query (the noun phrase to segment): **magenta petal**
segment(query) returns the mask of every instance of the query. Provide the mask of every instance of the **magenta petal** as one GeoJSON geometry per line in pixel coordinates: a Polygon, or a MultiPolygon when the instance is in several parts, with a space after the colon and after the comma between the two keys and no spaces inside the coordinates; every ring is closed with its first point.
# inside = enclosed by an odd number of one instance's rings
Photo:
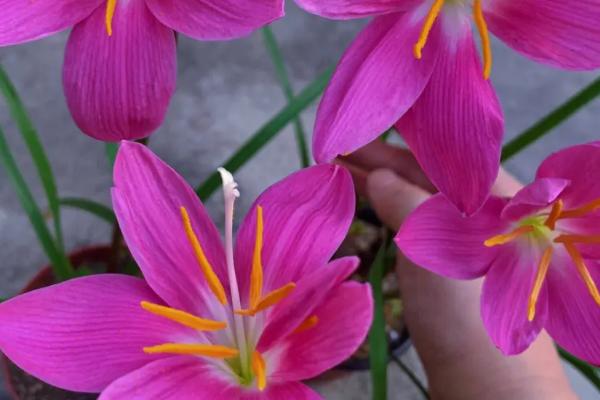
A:
{"type": "Polygon", "coordinates": [[[177,172],[167,165],[143,145],[131,142],[122,142],[115,164],[114,171],[113,205],[123,234],[131,253],[138,263],[148,283],[158,295],[171,306],[194,313],[198,312],[203,303],[208,306],[216,300],[208,291],[207,284],[185,233],[180,211],[182,206],[187,209],[194,228],[206,256],[225,288],[227,288],[225,256],[218,232],[195,193],[177,172]]]}
{"type": "Polygon", "coordinates": [[[551,205],[561,194],[570,183],[568,179],[552,178],[539,178],[532,183],[524,187],[510,200],[502,212],[502,218],[516,220],[535,213],[551,205]]]}
{"type": "MultiPolygon", "coordinates": [[[[353,282],[348,282],[331,292],[325,302],[315,310],[314,314],[319,318],[317,325],[304,331],[292,334],[282,345],[284,352],[278,356],[279,360],[270,379],[274,381],[291,381],[308,379],[318,375],[332,368],[348,358],[355,352],[365,339],[372,321],[373,303],[370,286],[353,282]]],[[[273,352],[278,352],[276,347],[273,352]]]]}
{"type": "Polygon", "coordinates": [[[12,45],[42,38],[71,27],[91,14],[93,10],[101,4],[104,0],[2,0],[0,4],[2,8],[0,15],[0,46],[12,45]]]}
{"type": "Polygon", "coordinates": [[[174,30],[196,39],[205,40],[220,40],[237,38],[247,35],[261,27],[284,15],[283,0],[246,0],[242,1],[230,0],[145,0],[154,15],[164,24],[174,30]]]}
{"type": "Polygon", "coordinates": [[[105,7],[100,7],[87,19],[76,26],[70,36],[66,50],[63,77],[64,88],[69,108],[76,123],[83,132],[99,140],[116,141],[123,139],[138,139],[148,136],[162,123],[175,88],[176,76],[176,46],[174,33],[155,19],[142,0],[118,1],[113,24],[113,35],[108,37],[105,25],[105,7]]]}
{"type": "Polygon", "coordinates": [[[534,60],[562,68],[576,70],[590,70],[600,67],[600,3],[596,0],[565,1],[561,0],[521,0],[517,2],[510,0],[496,0],[488,2],[485,11],[485,18],[491,31],[515,50],[534,60]]]}
{"type": "Polygon", "coordinates": [[[500,219],[500,213],[507,201],[492,196],[477,213],[470,217],[463,217],[441,193],[433,196],[416,209],[405,221],[401,227],[395,239],[396,243],[405,256],[414,263],[435,273],[448,277],[458,279],[471,279],[481,276],[486,273],[492,262],[498,256],[499,247],[487,247],[483,245],[485,240],[506,230],[508,224],[500,219]]]}
{"type": "Polygon", "coordinates": [[[293,383],[278,385],[270,385],[262,392],[252,388],[241,388],[233,376],[227,374],[199,358],[182,356],[156,361],[117,380],[102,393],[99,400],[145,400],[149,399],[172,400],[235,400],[317,400],[321,398],[309,388],[299,383],[293,383]]]}
{"type": "Polygon", "coordinates": [[[318,163],[329,162],[338,155],[349,153],[372,141],[390,127],[412,106],[423,90],[428,81],[438,57],[438,45],[440,34],[437,23],[434,27],[420,61],[413,56],[413,47],[417,40],[423,22],[411,13],[403,14],[395,13],[375,18],[356,39],[343,56],[321,101],[318,111],[313,142],[313,152],[318,163]]]}
{"type": "MultiPolygon", "coordinates": [[[[332,290],[338,286],[354,272],[359,264],[359,259],[355,257],[345,257],[333,261],[327,265],[313,271],[298,281],[297,286],[291,294],[276,305],[268,316],[265,327],[257,345],[258,351],[263,352],[271,348],[293,331],[303,322],[313,314],[314,310],[322,304],[330,295],[332,290]]],[[[351,303],[354,299],[346,299],[351,303]]]]}
{"type": "Polygon", "coordinates": [[[488,196],[492,185],[497,176],[504,125],[501,107],[490,83],[484,79],[482,69],[471,33],[469,25],[465,24],[461,32],[461,37],[447,38],[445,44],[438,49],[439,59],[428,85],[413,107],[398,123],[396,127],[411,149],[425,172],[432,182],[443,193],[462,211],[467,214],[472,214],[480,207],[488,196]]]}
{"type": "Polygon", "coordinates": [[[296,3],[302,8],[311,13],[328,18],[337,19],[350,19],[363,18],[368,16],[407,11],[420,4],[423,0],[330,0],[326,1],[318,0],[296,0],[296,3]]]}
{"type": "MultiPolygon", "coordinates": [[[[561,346],[578,357],[595,365],[600,365],[600,307],[595,303],[570,259],[564,252],[556,254],[548,274],[547,279],[549,302],[549,314],[546,329],[555,341],[561,346]]],[[[600,286],[600,263],[586,260],[587,268],[596,284],[600,286]]]]}
{"type": "Polygon", "coordinates": [[[51,384],[68,390],[88,392],[99,392],[115,379],[158,358],[143,353],[142,347],[164,343],[183,329],[187,330],[165,319],[154,316],[141,308],[140,302],[144,300],[161,304],[160,300],[142,280],[124,275],[99,275],[76,279],[25,294],[0,304],[0,348],[5,355],[29,373],[51,384]]]}
{"type": "Polygon", "coordinates": [[[484,282],[481,300],[481,313],[484,325],[494,344],[506,355],[512,355],[520,353],[527,349],[543,328],[548,316],[548,294],[547,285],[543,285],[537,302],[535,318],[532,322],[528,322],[528,303],[537,269],[542,253],[531,248],[517,248],[518,244],[502,245],[502,252],[494,262],[486,276],[484,282]]]}
{"type": "Polygon", "coordinates": [[[239,229],[236,242],[235,259],[243,299],[248,298],[244,294],[248,290],[256,235],[256,206],[260,205],[263,209],[264,228],[262,258],[264,269],[264,292],[274,290],[291,281],[295,282],[308,272],[322,268],[331,258],[345,237],[353,218],[355,207],[355,196],[351,176],[345,168],[332,165],[320,165],[298,171],[270,187],[258,197],[239,229]]]}

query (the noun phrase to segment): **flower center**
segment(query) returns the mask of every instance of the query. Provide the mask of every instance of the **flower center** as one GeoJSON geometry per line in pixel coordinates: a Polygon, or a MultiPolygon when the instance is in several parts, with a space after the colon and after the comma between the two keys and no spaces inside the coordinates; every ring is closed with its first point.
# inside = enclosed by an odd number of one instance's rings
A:
{"type": "MultiPolygon", "coordinates": [[[[473,18],[481,39],[482,47],[482,52],[484,64],[483,69],[483,75],[486,80],[490,77],[492,65],[492,57],[491,46],[488,29],[484,17],[482,9],[481,0],[473,0],[473,18]]],[[[464,7],[464,1],[460,0],[434,0],[432,5],[425,18],[420,35],[413,49],[415,58],[422,59],[422,51],[426,44],[429,35],[434,24],[446,3],[458,3],[459,6],[464,7]]]]}
{"type": "Polygon", "coordinates": [[[117,0],[107,0],[107,4],[105,17],[105,21],[106,29],[108,36],[112,36],[112,23],[114,16],[116,8],[117,0]]]}
{"type": "Polygon", "coordinates": [[[582,280],[596,304],[600,306],[600,293],[586,265],[583,257],[575,244],[600,244],[600,235],[591,235],[565,234],[555,231],[557,221],[561,219],[585,217],[590,213],[600,208],[600,198],[576,208],[565,211],[563,202],[559,199],[553,204],[549,213],[526,218],[520,222],[518,227],[509,232],[494,236],[484,241],[484,246],[491,247],[505,244],[526,235],[541,242],[546,244],[536,274],[529,298],[528,305],[528,320],[532,322],[535,317],[536,306],[542,286],[548,271],[554,250],[554,244],[561,244],[573,262],[582,280]]]}

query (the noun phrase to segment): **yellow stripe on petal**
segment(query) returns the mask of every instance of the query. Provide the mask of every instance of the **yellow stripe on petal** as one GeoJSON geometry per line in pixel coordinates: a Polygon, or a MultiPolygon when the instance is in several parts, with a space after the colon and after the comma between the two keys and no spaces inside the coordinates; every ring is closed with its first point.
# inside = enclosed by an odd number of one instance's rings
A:
{"type": "Polygon", "coordinates": [[[263,208],[260,206],[256,206],[256,234],[252,268],[251,274],[250,293],[250,308],[256,308],[262,295],[263,278],[262,253],[264,228],[263,215],[263,208]]]}
{"type": "Polygon", "coordinates": [[[254,351],[251,362],[252,370],[256,378],[257,386],[260,391],[263,391],[266,387],[266,364],[262,356],[258,351],[254,351]]]}
{"type": "Polygon", "coordinates": [[[553,249],[550,245],[544,252],[538,268],[531,293],[529,298],[528,307],[528,320],[531,321],[535,318],[536,306],[542,286],[544,281],[552,258],[553,249]]]}
{"type": "Polygon", "coordinates": [[[108,36],[112,36],[113,31],[112,27],[112,23],[114,16],[116,8],[117,0],[108,0],[107,3],[106,11],[105,20],[106,29],[108,36]]]}
{"type": "Polygon", "coordinates": [[[143,309],[151,313],[168,319],[197,330],[204,331],[215,331],[224,329],[227,327],[227,323],[218,321],[200,318],[186,312],[168,307],[163,306],[145,301],[141,301],[141,306],[143,309]]]}
{"type": "Polygon", "coordinates": [[[187,344],[167,343],[155,346],[145,347],[144,346],[143,351],[148,354],[173,354],[190,355],[203,356],[213,358],[223,359],[236,357],[239,353],[237,349],[219,345],[193,344],[187,344]]]}

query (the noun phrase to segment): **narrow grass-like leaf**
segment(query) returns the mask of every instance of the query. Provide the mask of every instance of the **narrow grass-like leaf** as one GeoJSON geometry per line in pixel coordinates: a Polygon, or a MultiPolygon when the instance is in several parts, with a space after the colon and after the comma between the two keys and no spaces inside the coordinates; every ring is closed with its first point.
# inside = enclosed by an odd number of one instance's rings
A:
{"type": "Polygon", "coordinates": [[[596,368],[577,358],[563,349],[557,346],[558,351],[562,359],[569,363],[574,368],[580,372],[600,393],[600,377],[596,368]]]}
{"type": "MultiPolygon", "coordinates": [[[[311,83],[283,109],[247,140],[222,166],[232,172],[236,171],[248,161],[260,150],[283,130],[292,120],[312,103],[323,91],[331,76],[332,68],[330,68],[320,75],[311,83]]],[[[219,186],[220,182],[219,174],[215,172],[199,187],[195,190],[201,199],[205,200],[210,197],[219,186]]]]}
{"type": "Polygon", "coordinates": [[[111,169],[113,168],[116,157],[118,150],[118,143],[112,143],[108,142],[106,143],[105,144],[105,152],[107,159],[108,162],[111,169]]]}
{"type": "Polygon", "coordinates": [[[600,78],[598,78],[551,112],[516,137],[504,146],[501,159],[503,162],[511,158],[528,146],[548,133],[553,129],[573,115],[579,110],[600,95],[600,78]]]}
{"type": "Polygon", "coordinates": [[[88,199],[82,198],[61,198],[60,203],[62,206],[74,208],[87,212],[105,221],[110,224],[114,224],[116,220],[114,212],[108,207],[103,204],[88,199]]]}
{"type": "MultiPolygon", "coordinates": [[[[273,32],[269,26],[265,26],[262,30],[263,38],[276,72],[279,82],[287,101],[291,101],[294,96],[293,89],[286,68],[284,59],[276,38],[273,32]]],[[[305,132],[299,115],[294,120],[294,126],[296,142],[302,167],[308,167],[310,164],[310,159],[305,132]]]]}
{"type": "Polygon", "coordinates": [[[387,241],[384,241],[376,255],[369,273],[369,281],[371,285],[374,299],[374,319],[369,334],[369,350],[370,367],[372,382],[372,396],[373,400],[385,400],[387,397],[387,376],[388,354],[388,344],[385,326],[383,288],[382,286],[386,268],[385,257],[388,245],[387,241]]]}
{"type": "Polygon", "coordinates": [[[52,169],[42,144],[24,105],[19,96],[13,84],[4,69],[0,65],[0,88],[12,117],[15,122],[32,158],[39,177],[45,192],[49,209],[52,215],[57,246],[59,250],[64,251],[63,237],[61,223],[60,207],[58,200],[58,194],[52,169]]]}
{"type": "Polygon", "coordinates": [[[65,280],[72,276],[72,268],[64,253],[57,246],[45,223],[43,216],[27,184],[19,170],[15,160],[11,152],[2,129],[0,127],[0,160],[16,192],[22,206],[30,221],[38,238],[53,267],[54,276],[59,280],[65,280]]]}

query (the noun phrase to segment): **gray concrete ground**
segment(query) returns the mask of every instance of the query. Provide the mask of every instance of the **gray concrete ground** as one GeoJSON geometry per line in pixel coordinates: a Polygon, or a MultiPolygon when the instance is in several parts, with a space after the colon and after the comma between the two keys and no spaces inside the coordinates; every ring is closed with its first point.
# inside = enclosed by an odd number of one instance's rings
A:
{"type": "MultiPolygon", "coordinates": [[[[273,76],[273,70],[258,33],[246,39],[228,43],[201,43],[181,37],[179,51],[179,84],[164,126],[151,138],[151,147],[194,184],[201,182],[247,138],[286,103],[273,76]]],[[[60,81],[61,66],[66,33],[33,43],[0,50],[0,60],[14,80],[40,132],[58,181],[61,196],[85,196],[108,204],[111,179],[105,160],[103,146],[78,132],[66,109],[60,81]]],[[[517,55],[499,42],[494,42],[494,66],[493,79],[506,113],[507,139],[517,134],[592,79],[594,74],[564,72],[535,64],[517,55]]],[[[274,28],[286,55],[294,86],[298,90],[329,65],[334,63],[364,22],[331,22],[308,15],[289,2],[287,19],[275,23],[274,28]]],[[[0,296],[11,296],[47,261],[5,175],[0,174],[0,296]]],[[[242,194],[239,210],[246,210],[252,199],[265,187],[298,167],[292,132],[289,128],[237,174],[242,194]]],[[[600,138],[599,119],[600,105],[597,101],[544,139],[507,164],[508,169],[522,179],[530,179],[540,161],[550,152],[570,144],[594,140],[600,138]]],[[[64,228],[69,249],[109,241],[109,227],[89,216],[75,211],[64,211],[64,228]]],[[[369,375],[356,374],[336,382],[318,384],[318,388],[330,399],[369,399],[369,375]]],[[[32,164],[3,106],[0,110],[0,123],[7,128],[10,143],[17,155],[18,161],[36,194],[42,195],[32,164]]],[[[400,372],[391,367],[391,399],[419,399],[418,394],[400,372]]],[[[574,385],[584,400],[600,398],[577,374],[570,371],[574,385]]],[[[210,211],[219,221],[222,216],[221,203],[213,200],[209,202],[210,211]]],[[[314,106],[303,115],[306,126],[312,127],[315,110],[314,106]]],[[[413,353],[411,364],[420,369],[413,353]]]]}

